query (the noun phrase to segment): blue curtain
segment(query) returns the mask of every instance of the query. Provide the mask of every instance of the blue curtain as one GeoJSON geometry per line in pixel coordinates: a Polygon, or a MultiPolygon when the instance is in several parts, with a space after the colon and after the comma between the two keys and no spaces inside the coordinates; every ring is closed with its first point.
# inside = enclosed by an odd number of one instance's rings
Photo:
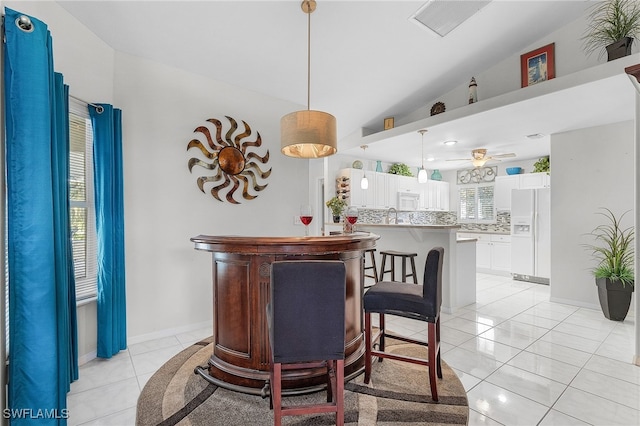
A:
{"type": "Polygon", "coordinates": [[[94,140],[94,182],[97,238],[98,242],[98,260],[97,283],[98,299],[97,304],[98,312],[97,357],[108,358],[126,348],[126,312],[125,275],[123,185],[121,111],[108,104],[100,104],[89,108],[93,128],[94,140]]]}
{"type": "Polygon", "coordinates": [[[33,416],[43,415],[38,424],[66,424],[66,396],[71,382],[77,378],[77,343],[75,293],[68,208],[68,88],[64,86],[62,76],[53,72],[52,40],[46,24],[32,17],[33,31],[22,31],[15,23],[21,13],[5,7],[5,83],[7,212],[10,328],[8,408],[26,411],[11,420],[13,425],[33,424],[33,416]]]}

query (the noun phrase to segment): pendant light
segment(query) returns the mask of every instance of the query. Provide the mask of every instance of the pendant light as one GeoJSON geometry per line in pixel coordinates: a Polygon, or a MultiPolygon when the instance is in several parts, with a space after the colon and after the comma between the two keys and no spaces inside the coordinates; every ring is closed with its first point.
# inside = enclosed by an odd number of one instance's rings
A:
{"type": "MultiPolygon", "coordinates": [[[[362,178],[360,184],[361,189],[368,189],[369,184],[368,180],[366,176],[366,168],[363,168],[363,173],[364,173],[362,178]]],[[[361,145],[360,147],[365,151],[368,147],[368,145],[361,145]]]]}
{"type": "Polygon", "coordinates": [[[337,150],[336,121],[334,116],[326,112],[310,110],[310,30],[311,14],[316,8],[316,0],[304,0],[301,5],[302,11],[308,15],[308,43],[307,48],[308,52],[307,75],[307,109],[287,114],[281,118],[281,152],[285,155],[297,158],[320,158],[335,154],[337,150]]]}
{"type": "Polygon", "coordinates": [[[417,178],[419,183],[427,183],[428,177],[426,169],[424,167],[424,135],[427,131],[426,129],[422,129],[417,132],[421,134],[422,142],[422,155],[421,159],[422,163],[422,166],[419,171],[418,174],[417,178]]]}

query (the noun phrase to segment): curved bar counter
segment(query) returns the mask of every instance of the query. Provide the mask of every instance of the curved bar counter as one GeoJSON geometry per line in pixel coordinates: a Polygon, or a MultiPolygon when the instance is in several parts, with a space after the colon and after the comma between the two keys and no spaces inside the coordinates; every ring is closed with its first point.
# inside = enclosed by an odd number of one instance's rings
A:
{"type": "MultiPolygon", "coordinates": [[[[191,239],[195,245],[195,249],[212,252],[213,304],[213,337],[214,349],[207,369],[200,368],[195,371],[216,385],[245,393],[260,394],[268,379],[270,362],[266,308],[270,293],[270,266],[272,262],[284,260],[343,260],[346,267],[345,348],[345,377],[349,378],[359,373],[363,365],[364,347],[362,311],[361,304],[364,280],[363,269],[364,250],[375,247],[379,235],[364,232],[350,234],[310,237],[268,237],[212,236],[200,235],[191,239]]],[[[327,382],[320,371],[311,370],[286,378],[283,387],[289,394],[302,393],[323,387],[327,382]]]]}

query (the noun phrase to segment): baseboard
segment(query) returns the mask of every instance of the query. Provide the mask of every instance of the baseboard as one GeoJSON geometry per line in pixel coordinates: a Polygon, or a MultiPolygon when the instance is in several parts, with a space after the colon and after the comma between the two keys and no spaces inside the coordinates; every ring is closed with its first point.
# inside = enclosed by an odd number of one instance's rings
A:
{"type": "Polygon", "coordinates": [[[87,354],[83,355],[78,358],[78,364],[81,366],[94,359],[97,357],[97,351],[95,350],[87,354]]]}
{"type": "Polygon", "coordinates": [[[550,301],[552,302],[565,304],[575,306],[587,308],[601,311],[601,308],[599,304],[595,304],[578,301],[572,299],[568,299],[553,297],[550,296],[550,301]]]}
{"type": "Polygon", "coordinates": [[[153,340],[193,331],[208,327],[210,327],[213,333],[213,321],[206,321],[200,323],[192,324],[184,326],[167,329],[162,330],[150,333],[140,335],[136,336],[127,336],[128,345],[140,343],[151,340],[153,340]]]}

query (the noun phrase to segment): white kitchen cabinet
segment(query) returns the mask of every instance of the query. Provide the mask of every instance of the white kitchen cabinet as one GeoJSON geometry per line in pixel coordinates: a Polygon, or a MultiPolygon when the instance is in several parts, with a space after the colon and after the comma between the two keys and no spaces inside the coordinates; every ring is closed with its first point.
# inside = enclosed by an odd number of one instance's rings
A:
{"type": "Polygon", "coordinates": [[[494,204],[497,211],[511,210],[511,193],[512,189],[519,189],[520,179],[520,175],[508,175],[506,176],[498,176],[495,178],[494,193],[494,204]]]}
{"type": "Polygon", "coordinates": [[[439,181],[429,180],[427,183],[427,188],[423,191],[424,195],[424,208],[431,211],[449,211],[449,183],[439,181]]]}
{"type": "Polygon", "coordinates": [[[476,248],[476,271],[499,275],[509,276],[511,272],[511,239],[510,235],[482,233],[458,233],[458,237],[463,238],[473,238],[477,239],[476,248]]]}
{"type": "Polygon", "coordinates": [[[498,176],[495,178],[494,191],[494,204],[497,211],[511,210],[511,191],[514,189],[533,189],[550,187],[550,175],[545,172],[539,173],[531,173],[514,175],[498,176]]]}
{"type": "Polygon", "coordinates": [[[511,249],[510,236],[506,235],[491,235],[491,265],[490,269],[494,271],[510,274],[511,272],[511,249]]]}
{"type": "Polygon", "coordinates": [[[491,246],[490,237],[487,235],[477,235],[476,252],[476,269],[491,270],[491,246]]]}
{"type": "Polygon", "coordinates": [[[377,208],[387,209],[392,207],[397,208],[397,194],[398,190],[397,181],[397,176],[392,174],[375,172],[373,178],[375,179],[374,192],[374,207],[377,208]]]}
{"type": "Polygon", "coordinates": [[[534,189],[541,188],[550,187],[550,175],[545,172],[539,172],[537,173],[531,173],[518,175],[520,179],[519,182],[519,189],[534,189]]]}
{"type": "Polygon", "coordinates": [[[375,172],[368,172],[366,173],[369,184],[369,188],[365,190],[361,188],[361,181],[366,172],[360,169],[342,169],[340,172],[340,176],[348,177],[350,184],[350,195],[347,201],[349,206],[365,207],[369,207],[373,208],[375,206],[374,202],[375,198],[376,186],[375,172]]]}

